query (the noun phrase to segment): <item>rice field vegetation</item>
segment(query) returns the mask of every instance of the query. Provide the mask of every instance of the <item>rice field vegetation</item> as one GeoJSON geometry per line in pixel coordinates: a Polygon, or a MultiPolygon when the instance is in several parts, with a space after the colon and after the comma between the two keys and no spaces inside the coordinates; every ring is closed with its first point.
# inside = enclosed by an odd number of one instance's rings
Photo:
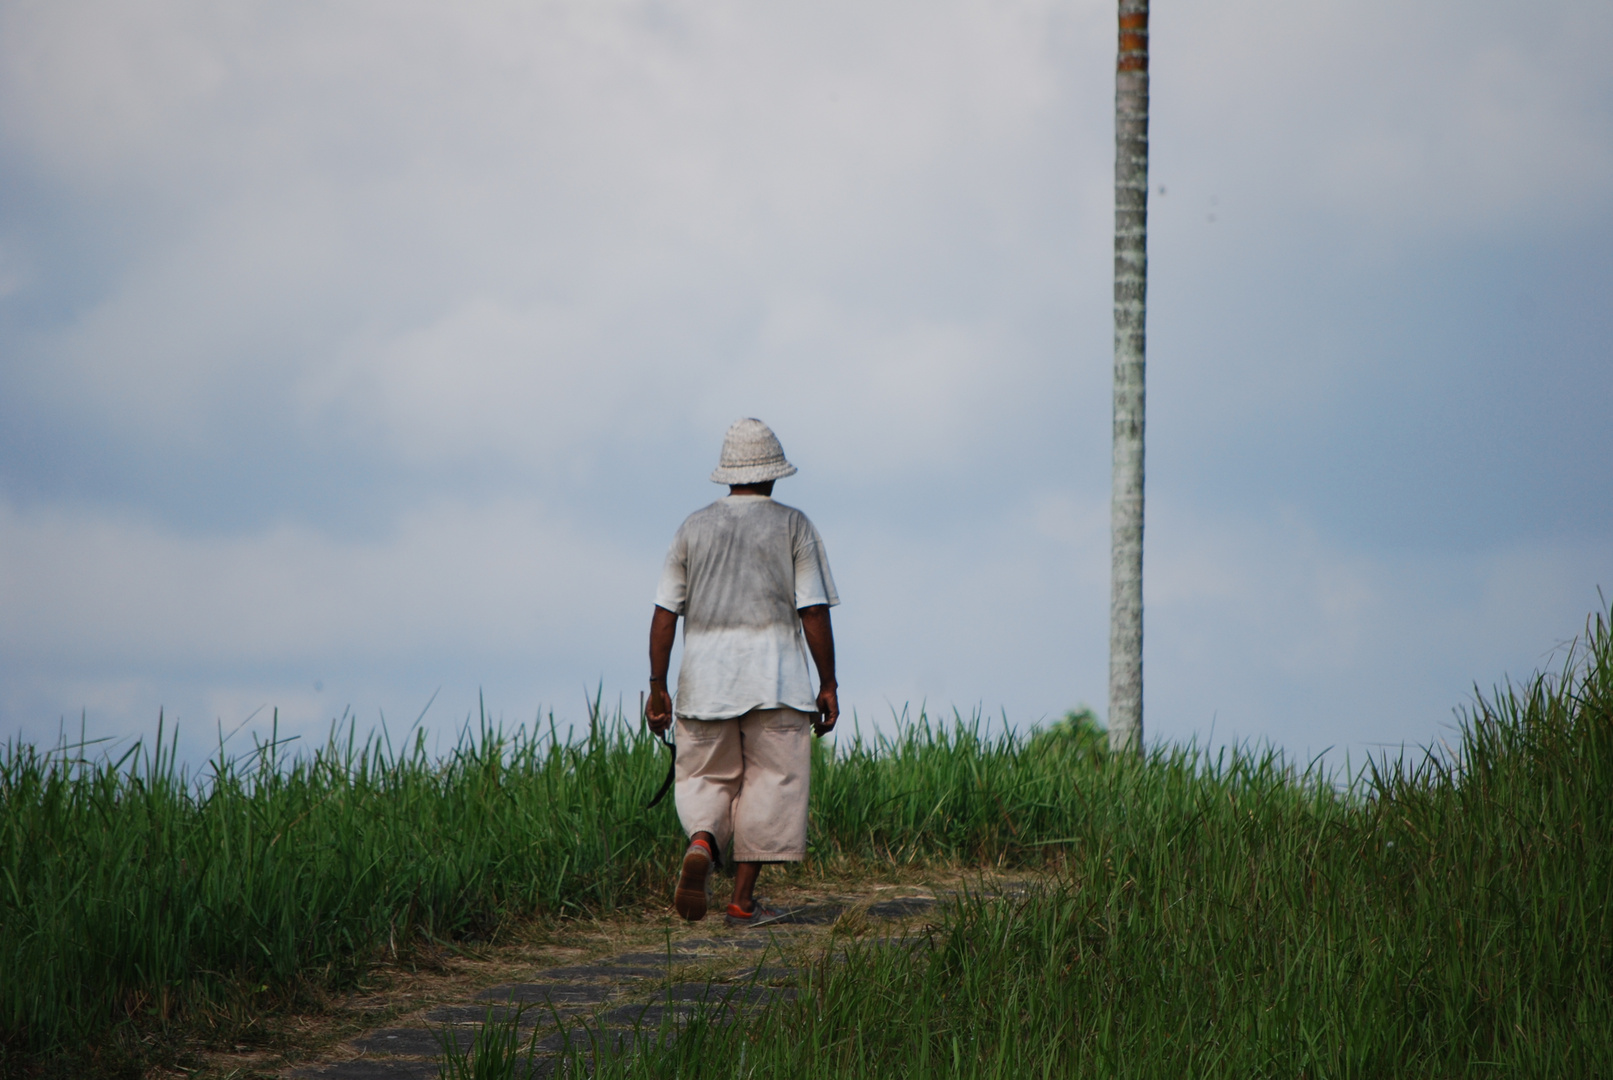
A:
{"type": "Polygon", "coordinates": [[[575,741],[526,729],[507,735],[485,721],[469,725],[446,757],[429,755],[423,730],[396,753],[380,735],[359,741],[352,725],[312,755],[291,756],[272,738],[242,758],[219,757],[197,778],[176,765],[171,742],[135,746],[114,760],[87,757],[70,746],[51,753],[12,744],[0,759],[0,1045],[14,1051],[46,1051],[80,1044],[128,1022],[150,1033],[276,1005],[310,986],[341,988],[368,961],[418,940],[487,939],[514,918],[613,910],[664,883],[677,823],[665,805],[650,815],[643,811],[665,768],[663,749],[617,717],[610,721],[596,705],[587,733],[575,741]]]}
{"type": "MultiPolygon", "coordinates": [[[[1344,784],[1265,749],[1159,747],[1143,758],[1109,756],[1091,719],[1074,714],[1052,729],[1022,737],[972,720],[915,718],[891,738],[842,736],[837,752],[820,743],[814,778],[812,859],[821,865],[892,861],[1037,869],[1046,883],[1015,901],[958,903],[920,944],[895,949],[848,938],[841,963],[826,954],[810,992],[732,1027],[695,1023],[666,1049],[595,1063],[608,1074],[784,1076],[1319,1076],[1613,1075],[1613,635],[1600,615],[1560,670],[1480,696],[1465,714],[1454,752],[1381,761],[1344,784]]],[[[131,1033],[152,1041],[281,1007],[309,989],[342,989],[375,960],[425,940],[488,940],[521,921],[596,913],[664,897],[682,839],[670,801],[644,811],[666,770],[666,751],[630,716],[595,704],[586,732],[567,740],[551,725],[508,732],[481,718],[446,756],[429,754],[422,733],[395,751],[383,734],[361,740],[350,723],[314,754],[293,755],[274,740],[188,776],[162,739],[112,759],[75,747],[7,746],[0,757],[0,1064],[43,1060],[68,1048],[131,1033]]]]}
{"type": "MultiPolygon", "coordinates": [[[[293,754],[273,735],[245,755],[219,756],[195,777],[179,766],[173,737],[131,747],[115,758],[91,755],[83,744],[44,750],[14,743],[0,751],[0,1055],[31,1056],[85,1044],[116,1028],[159,1039],[211,1026],[227,1034],[263,1011],[286,1006],[310,989],[341,989],[372,961],[421,941],[491,940],[518,921],[603,913],[663,896],[675,871],[683,839],[670,798],[646,812],[668,766],[667,752],[632,716],[594,699],[585,733],[567,740],[553,723],[506,732],[481,715],[471,718],[446,756],[429,754],[424,730],[396,750],[383,732],[361,740],[350,721],[312,754],[293,754]]],[[[813,858],[831,862],[861,859],[996,861],[1041,857],[1035,835],[1022,842],[1015,833],[1049,827],[1072,802],[1065,753],[1031,755],[1028,742],[989,732],[979,720],[938,725],[921,715],[894,740],[853,738],[815,747],[813,858]]],[[[1090,729],[1081,738],[1058,740],[1089,755],[1090,729]]]]}
{"type": "MultiPolygon", "coordinates": [[[[1092,757],[1069,769],[1063,794],[1006,799],[1002,832],[1022,844],[1044,843],[1055,869],[1045,885],[1014,901],[959,901],[924,939],[893,945],[848,939],[827,949],[802,995],[728,1027],[697,1020],[667,1047],[602,1062],[601,1076],[914,1077],[1574,1077],[1613,1077],[1613,636],[1599,616],[1561,670],[1481,695],[1463,716],[1459,746],[1442,755],[1380,761],[1343,791],[1314,774],[1295,775],[1277,754],[1161,749],[1142,761],[1092,757]]],[[[857,762],[874,777],[924,739],[897,753],[857,762]]],[[[1043,765],[1028,754],[1020,759],[1026,783],[1043,765]]]]}

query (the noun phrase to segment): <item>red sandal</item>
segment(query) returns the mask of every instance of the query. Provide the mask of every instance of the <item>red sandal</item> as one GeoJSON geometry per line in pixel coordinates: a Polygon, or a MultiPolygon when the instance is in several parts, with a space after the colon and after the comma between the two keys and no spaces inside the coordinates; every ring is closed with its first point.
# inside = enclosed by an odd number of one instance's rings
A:
{"type": "Polygon", "coordinates": [[[698,921],[704,918],[711,903],[712,887],[711,870],[715,855],[704,839],[695,839],[690,843],[683,860],[681,873],[674,895],[674,910],[687,921],[698,921]]]}

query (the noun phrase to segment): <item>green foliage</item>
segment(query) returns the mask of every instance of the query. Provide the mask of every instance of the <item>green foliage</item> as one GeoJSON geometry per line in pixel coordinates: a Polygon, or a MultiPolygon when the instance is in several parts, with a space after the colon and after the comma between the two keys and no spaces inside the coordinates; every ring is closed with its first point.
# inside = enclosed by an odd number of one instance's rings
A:
{"type": "Polygon", "coordinates": [[[358,744],[351,728],[312,756],[287,759],[272,740],[242,762],[220,758],[197,783],[175,768],[171,749],[136,747],[114,763],[11,745],[0,759],[0,1047],[41,1049],[84,1041],[127,1018],[151,1028],[224,1009],[255,993],[260,1007],[295,991],[305,981],[340,986],[381,949],[396,949],[420,938],[487,937],[512,917],[608,910],[659,889],[672,873],[677,825],[668,808],[642,812],[665,770],[665,753],[653,738],[602,716],[596,704],[587,734],[575,744],[521,730],[512,737],[484,722],[441,761],[428,756],[423,735],[397,754],[379,737],[358,744]]]}
{"type": "Polygon", "coordinates": [[[538,1054],[536,1028],[525,1041],[520,1034],[521,1018],[527,1007],[518,1005],[503,1011],[503,1015],[495,1016],[495,1009],[489,1008],[486,1019],[477,1030],[472,1045],[467,1049],[461,1049],[455,1028],[445,1027],[438,1035],[442,1048],[441,1080],[523,1080],[532,1073],[538,1054]]]}
{"type": "Polygon", "coordinates": [[[1613,1076],[1613,638],[1600,616],[1559,674],[1500,688],[1468,709],[1455,757],[1378,762],[1355,790],[1339,791],[1315,774],[1296,776],[1275,753],[1157,751],[1146,760],[1086,758],[1065,783],[1082,794],[1065,802],[1057,872],[1049,885],[1012,900],[958,902],[928,938],[900,947],[841,941],[826,954],[810,990],[728,1029],[696,1026],[668,1048],[613,1062],[600,1076],[751,1075],[773,1077],[1296,1077],[1613,1076]]]}
{"type": "MultiPolygon", "coordinates": [[[[1089,713],[1023,739],[960,719],[903,723],[894,736],[844,737],[838,753],[816,746],[812,839],[814,859],[964,862],[1050,870],[1051,885],[1014,901],[959,903],[925,942],[907,949],[849,943],[846,962],[821,964],[809,992],[733,1026],[694,1024],[668,1047],[590,1065],[604,1075],[873,1076],[1036,1075],[1322,1077],[1613,1074],[1613,634],[1600,616],[1560,672],[1476,698],[1454,755],[1377,762],[1351,787],[1291,766],[1275,751],[1159,748],[1144,758],[1108,755],[1089,713]]],[[[34,1051],[91,1039],[136,1018],[141,1030],[226,1008],[235,994],[261,993],[260,1007],[306,983],[339,985],[382,951],[416,940],[494,935],[512,918],[604,910],[664,895],[681,845],[671,806],[642,811],[665,771],[664,750],[637,726],[595,710],[587,735],[573,743],[480,725],[444,760],[347,737],[306,758],[288,759],[271,743],[190,783],[161,748],[106,762],[12,746],[0,761],[0,1041],[34,1051]]]]}
{"type": "Polygon", "coordinates": [[[1036,732],[1032,735],[1030,744],[1033,751],[1074,753],[1088,756],[1106,754],[1108,747],[1108,734],[1089,707],[1083,705],[1077,709],[1069,711],[1050,727],[1036,732]]]}

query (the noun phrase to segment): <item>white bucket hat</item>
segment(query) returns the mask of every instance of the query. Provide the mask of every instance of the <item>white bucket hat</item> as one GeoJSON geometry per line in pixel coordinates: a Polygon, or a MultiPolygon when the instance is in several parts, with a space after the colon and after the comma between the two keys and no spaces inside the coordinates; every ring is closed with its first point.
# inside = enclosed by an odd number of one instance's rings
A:
{"type": "Polygon", "coordinates": [[[757,418],[743,418],[731,425],[725,436],[718,467],[709,477],[715,483],[732,485],[755,484],[793,475],[798,469],[787,461],[778,439],[769,427],[757,418]]]}

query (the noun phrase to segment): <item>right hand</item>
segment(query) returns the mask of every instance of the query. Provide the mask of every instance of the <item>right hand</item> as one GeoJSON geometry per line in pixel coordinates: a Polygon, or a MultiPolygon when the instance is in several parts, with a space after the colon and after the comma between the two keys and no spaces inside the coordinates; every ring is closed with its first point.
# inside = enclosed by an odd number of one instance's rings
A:
{"type": "Polygon", "coordinates": [[[657,735],[662,735],[672,724],[672,701],[665,684],[651,683],[645,709],[645,717],[650,730],[657,735]]]}
{"type": "Polygon", "coordinates": [[[829,685],[821,688],[817,698],[818,716],[813,722],[813,732],[820,738],[834,730],[839,714],[837,686],[829,685]]]}

